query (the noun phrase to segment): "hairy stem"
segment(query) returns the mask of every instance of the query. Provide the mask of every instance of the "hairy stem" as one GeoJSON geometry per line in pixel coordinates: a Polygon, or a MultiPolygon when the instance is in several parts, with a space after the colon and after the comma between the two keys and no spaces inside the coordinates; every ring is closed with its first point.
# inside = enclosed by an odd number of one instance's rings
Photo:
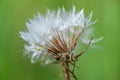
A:
{"type": "Polygon", "coordinates": [[[69,63],[67,61],[63,61],[62,63],[62,67],[65,79],[66,80],[70,80],[70,74],[69,67],[69,63]]]}

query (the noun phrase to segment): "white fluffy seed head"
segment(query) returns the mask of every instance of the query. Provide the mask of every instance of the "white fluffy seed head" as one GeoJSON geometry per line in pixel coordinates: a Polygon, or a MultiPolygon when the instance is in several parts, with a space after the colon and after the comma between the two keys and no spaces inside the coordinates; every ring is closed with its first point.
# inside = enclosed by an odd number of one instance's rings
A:
{"type": "MultiPolygon", "coordinates": [[[[55,31],[53,30],[58,31],[59,34],[62,30],[63,34],[63,37],[67,44],[69,40],[68,37],[68,35],[66,35],[68,32],[68,27],[70,27],[70,32],[69,32],[72,37],[74,33],[74,27],[79,28],[77,29],[82,28],[86,28],[85,32],[82,34],[85,35],[81,37],[80,41],[83,43],[88,44],[89,41],[92,33],[93,31],[94,30],[90,27],[89,26],[95,22],[93,22],[91,21],[92,17],[92,13],[87,17],[84,16],[84,10],[83,8],[80,12],[76,12],[76,8],[74,6],[71,11],[66,11],[63,7],[62,9],[58,9],[58,11],[53,11],[47,10],[47,12],[45,16],[44,16],[41,14],[40,13],[32,19],[28,20],[30,21],[26,23],[27,31],[23,32],[20,32],[21,37],[27,42],[27,46],[26,44],[25,47],[26,51],[31,52],[32,56],[31,54],[31,62],[33,63],[37,61],[43,60],[43,55],[44,57],[47,53],[46,52],[46,44],[48,44],[52,38],[56,35],[53,32],[55,31]]],[[[45,63],[48,64],[50,62],[48,58],[45,58],[45,63]]],[[[95,42],[97,42],[97,40],[92,41],[95,42]]],[[[100,40],[99,38],[98,41],[100,40]]]]}

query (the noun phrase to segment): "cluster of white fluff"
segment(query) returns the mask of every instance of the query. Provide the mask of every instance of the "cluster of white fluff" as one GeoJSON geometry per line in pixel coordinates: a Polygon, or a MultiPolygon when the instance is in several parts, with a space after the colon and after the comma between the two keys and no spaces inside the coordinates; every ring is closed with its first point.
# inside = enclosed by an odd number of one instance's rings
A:
{"type": "MultiPolygon", "coordinates": [[[[53,30],[62,31],[65,33],[66,32],[68,27],[71,27],[71,30],[70,31],[72,35],[73,29],[72,31],[73,27],[86,27],[86,29],[81,38],[78,38],[81,40],[77,40],[86,44],[88,44],[89,41],[92,33],[94,29],[91,27],[90,26],[95,22],[91,22],[92,17],[92,13],[87,17],[84,16],[84,9],[83,9],[79,12],[77,12],[75,7],[72,7],[74,8],[70,11],[66,11],[63,7],[62,9],[58,9],[58,11],[53,11],[47,10],[47,12],[45,16],[41,14],[39,14],[32,19],[31,18],[27,24],[26,22],[27,31],[23,32],[20,32],[21,37],[28,43],[25,46],[25,48],[27,52],[27,54],[31,56],[31,62],[33,63],[37,61],[45,59],[44,58],[45,53],[46,55],[45,50],[45,48],[41,46],[44,46],[51,40],[54,35],[53,30]],[[38,45],[39,44],[41,45],[38,45]]],[[[92,43],[96,42],[102,39],[103,38],[101,38],[94,40],[93,38],[92,43]]],[[[46,64],[49,63],[49,59],[48,57],[45,61],[46,64]]],[[[66,42],[67,40],[67,35],[66,37],[66,42]]]]}

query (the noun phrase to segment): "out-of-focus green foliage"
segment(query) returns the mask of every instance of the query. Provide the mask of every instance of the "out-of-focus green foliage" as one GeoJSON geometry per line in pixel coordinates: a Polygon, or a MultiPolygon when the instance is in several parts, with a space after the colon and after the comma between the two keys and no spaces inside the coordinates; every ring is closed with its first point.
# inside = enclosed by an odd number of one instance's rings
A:
{"type": "Polygon", "coordinates": [[[80,66],[80,69],[76,69],[76,73],[79,79],[80,80],[120,80],[120,41],[120,1],[118,0],[0,0],[0,80],[64,80],[64,78],[60,76],[62,72],[61,70],[61,66],[59,65],[54,65],[46,66],[39,63],[31,64],[29,59],[27,57],[23,57],[22,53],[24,52],[23,48],[24,42],[20,37],[18,32],[25,29],[25,23],[31,18],[39,12],[45,14],[47,8],[53,10],[57,10],[58,7],[62,7],[64,6],[67,10],[71,9],[73,5],[76,6],[78,11],[83,8],[85,9],[85,14],[88,15],[92,10],[93,14],[93,20],[98,19],[97,23],[93,26],[96,26],[96,35],[99,36],[103,36],[104,38],[105,39],[100,42],[96,44],[102,48],[93,48],[88,50],[79,60],[77,64],[80,66]]]}

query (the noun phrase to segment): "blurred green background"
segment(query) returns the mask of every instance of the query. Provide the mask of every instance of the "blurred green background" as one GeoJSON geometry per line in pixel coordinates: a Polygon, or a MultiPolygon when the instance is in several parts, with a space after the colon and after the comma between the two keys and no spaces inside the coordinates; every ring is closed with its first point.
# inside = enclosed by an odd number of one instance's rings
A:
{"type": "Polygon", "coordinates": [[[38,13],[39,12],[45,14],[47,8],[53,10],[57,10],[59,6],[60,7],[64,6],[67,10],[71,9],[73,5],[77,7],[77,11],[78,11],[83,8],[85,9],[85,14],[88,15],[92,10],[93,12],[93,20],[98,19],[97,23],[93,26],[96,26],[96,30],[100,35],[104,37],[104,40],[103,40],[95,45],[97,45],[101,47],[101,49],[89,49],[79,60],[77,64],[80,66],[80,69],[76,69],[76,73],[79,79],[80,80],[120,80],[120,0],[0,0],[0,80],[64,80],[64,79],[61,75],[61,69],[60,65],[53,65],[49,66],[41,65],[39,62],[34,64],[31,64],[29,58],[23,56],[22,54],[24,50],[23,49],[24,41],[20,38],[19,33],[19,31],[21,31],[25,29],[25,24],[29,19],[33,17],[33,15],[38,13]]]}

